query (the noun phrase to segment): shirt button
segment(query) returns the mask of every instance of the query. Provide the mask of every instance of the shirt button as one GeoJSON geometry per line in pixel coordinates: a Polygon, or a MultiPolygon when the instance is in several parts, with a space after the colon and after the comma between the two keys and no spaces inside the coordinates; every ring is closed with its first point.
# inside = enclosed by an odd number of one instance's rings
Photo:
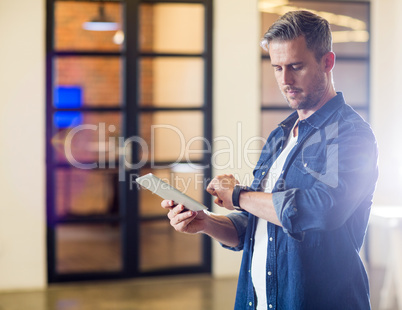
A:
{"type": "Polygon", "coordinates": [[[283,169],[281,172],[281,176],[284,172],[284,171],[283,169]]]}
{"type": "Polygon", "coordinates": [[[304,167],[307,167],[308,164],[306,163],[305,162],[304,167]]]}
{"type": "Polygon", "coordinates": [[[249,302],[249,306],[252,306],[252,302],[249,302]]]}
{"type": "Polygon", "coordinates": [[[262,175],[265,175],[265,171],[264,172],[263,170],[262,175]]]}
{"type": "Polygon", "coordinates": [[[272,304],[269,304],[269,308],[272,309],[273,308],[272,304]]]}
{"type": "Polygon", "coordinates": [[[267,274],[270,276],[272,275],[272,272],[270,271],[269,270],[267,274]]]}
{"type": "Polygon", "coordinates": [[[270,237],[269,240],[270,241],[272,242],[273,241],[273,237],[270,237]]]}
{"type": "Polygon", "coordinates": [[[294,212],[297,212],[299,210],[297,208],[293,208],[294,212]]]}

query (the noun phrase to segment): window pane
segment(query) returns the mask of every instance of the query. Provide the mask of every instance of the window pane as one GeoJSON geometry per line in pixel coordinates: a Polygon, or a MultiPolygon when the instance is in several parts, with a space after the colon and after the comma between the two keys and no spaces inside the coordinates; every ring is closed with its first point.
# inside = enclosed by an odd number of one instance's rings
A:
{"type": "Polygon", "coordinates": [[[263,111],[262,114],[262,137],[267,138],[272,131],[277,128],[279,123],[280,123],[289,116],[292,112],[293,111],[263,111]]]}
{"type": "Polygon", "coordinates": [[[121,251],[122,247],[121,242],[121,230],[118,224],[107,224],[77,225],[59,225],[56,229],[56,245],[57,249],[56,258],[56,267],[58,273],[91,272],[99,272],[118,271],[122,269],[122,264],[121,251]]]}
{"type": "Polygon", "coordinates": [[[54,64],[55,73],[54,92],[54,106],[58,108],[78,108],[82,106],[88,107],[109,106],[117,106],[121,105],[122,99],[122,63],[120,58],[114,57],[63,57],[56,60],[54,64]]]}
{"type": "Polygon", "coordinates": [[[142,4],[140,7],[140,50],[147,52],[172,53],[202,53],[204,49],[204,6],[201,4],[184,4],[162,3],[156,4],[142,4]]]}
{"type": "MultiPolygon", "coordinates": [[[[167,183],[175,187],[197,201],[203,203],[203,196],[206,186],[206,179],[205,181],[203,170],[201,166],[188,164],[176,164],[171,167],[166,169],[157,169],[145,168],[141,170],[140,175],[144,175],[148,173],[152,173],[167,183]]],[[[142,217],[164,215],[168,212],[162,208],[161,205],[162,198],[145,189],[140,186],[140,213],[142,217]]]]}
{"type": "Polygon", "coordinates": [[[54,148],[55,160],[62,163],[69,163],[77,168],[86,169],[94,166],[102,168],[109,167],[113,168],[118,158],[118,149],[119,137],[121,134],[121,113],[117,112],[100,113],[82,112],[67,112],[61,111],[55,113],[53,119],[55,131],[51,141],[54,148]]]}
{"type": "Polygon", "coordinates": [[[344,61],[338,60],[333,71],[335,89],[343,92],[345,99],[347,103],[353,106],[367,106],[369,102],[368,93],[368,66],[366,62],[348,61],[344,61]]]}
{"type": "Polygon", "coordinates": [[[55,40],[55,50],[83,50],[106,51],[117,51],[122,49],[122,26],[123,22],[122,17],[123,13],[121,4],[107,2],[103,3],[95,2],[71,1],[57,1],[55,4],[55,32],[54,36],[55,40]],[[104,14],[108,21],[113,21],[117,29],[106,31],[93,31],[84,29],[84,24],[100,17],[100,8],[104,14]]]}
{"type": "Polygon", "coordinates": [[[158,57],[153,59],[147,58],[143,58],[140,63],[140,104],[148,106],[178,107],[185,106],[203,106],[204,72],[204,61],[200,58],[180,58],[158,57]]]}
{"type": "Polygon", "coordinates": [[[193,266],[202,264],[202,235],[198,234],[194,235],[184,234],[176,232],[170,225],[167,217],[166,220],[160,221],[151,221],[142,223],[140,229],[140,254],[140,271],[148,271],[178,267],[193,266]]]}
{"type": "Polygon", "coordinates": [[[118,175],[117,169],[97,170],[66,169],[60,168],[56,172],[55,178],[56,202],[56,207],[57,217],[73,216],[71,217],[80,216],[107,215],[119,214],[119,208],[118,175]]]}
{"type": "Polygon", "coordinates": [[[203,113],[198,111],[186,112],[175,112],[165,112],[143,113],[140,119],[141,128],[140,133],[146,144],[146,148],[142,148],[142,159],[148,158],[149,161],[155,162],[159,161],[168,162],[185,162],[201,160],[204,154],[204,145],[207,150],[209,145],[205,140],[203,136],[203,113]]]}

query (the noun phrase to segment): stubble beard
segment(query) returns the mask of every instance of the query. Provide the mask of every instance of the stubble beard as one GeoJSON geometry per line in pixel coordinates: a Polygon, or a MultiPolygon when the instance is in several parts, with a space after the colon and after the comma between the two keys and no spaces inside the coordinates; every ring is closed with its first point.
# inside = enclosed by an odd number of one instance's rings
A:
{"type": "Polygon", "coordinates": [[[304,91],[302,89],[294,87],[287,87],[283,90],[280,91],[287,102],[289,107],[295,110],[307,110],[312,109],[318,105],[323,97],[325,93],[326,89],[325,79],[315,75],[313,82],[309,85],[313,85],[307,90],[307,95],[303,95],[304,91]],[[291,103],[291,100],[296,100],[296,96],[288,97],[286,92],[290,90],[294,90],[298,92],[297,95],[299,97],[298,101],[299,101],[296,105],[291,103]]]}

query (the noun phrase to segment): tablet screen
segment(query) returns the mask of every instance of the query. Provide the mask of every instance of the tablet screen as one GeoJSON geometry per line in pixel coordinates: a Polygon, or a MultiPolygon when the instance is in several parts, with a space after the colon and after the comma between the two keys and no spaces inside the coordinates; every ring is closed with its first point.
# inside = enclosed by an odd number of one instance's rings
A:
{"type": "Polygon", "coordinates": [[[173,200],[177,204],[181,204],[188,209],[193,211],[197,211],[206,210],[207,207],[190,197],[180,191],[162,180],[151,173],[150,173],[143,176],[136,178],[136,182],[153,193],[157,195],[166,200],[173,200]]]}

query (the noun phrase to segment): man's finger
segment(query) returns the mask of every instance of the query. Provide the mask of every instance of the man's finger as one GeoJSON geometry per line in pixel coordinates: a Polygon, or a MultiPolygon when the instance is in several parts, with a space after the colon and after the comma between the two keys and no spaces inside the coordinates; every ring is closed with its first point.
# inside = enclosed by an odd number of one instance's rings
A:
{"type": "Polygon", "coordinates": [[[211,182],[207,187],[207,189],[206,189],[208,193],[210,193],[212,195],[216,195],[215,189],[211,182]]]}
{"type": "Polygon", "coordinates": [[[170,209],[175,206],[174,201],[172,200],[164,200],[161,202],[161,206],[166,209],[170,209]]]}
{"type": "Polygon", "coordinates": [[[169,219],[172,219],[182,212],[185,208],[183,205],[177,205],[172,208],[171,209],[168,213],[167,215],[169,219]]]}
{"type": "Polygon", "coordinates": [[[178,214],[172,218],[170,222],[173,227],[177,230],[176,228],[179,227],[183,228],[183,227],[188,225],[188,223],[192,221],[192,219],[198,214],[195,212],[191,211],[187,211],[178,214]]]}
{"type": "Polygon", "coordinates": [[[220,198],[216,198],[214,201],[214,203],[222,207],[223,206],[223,202],[220,198]]]}

